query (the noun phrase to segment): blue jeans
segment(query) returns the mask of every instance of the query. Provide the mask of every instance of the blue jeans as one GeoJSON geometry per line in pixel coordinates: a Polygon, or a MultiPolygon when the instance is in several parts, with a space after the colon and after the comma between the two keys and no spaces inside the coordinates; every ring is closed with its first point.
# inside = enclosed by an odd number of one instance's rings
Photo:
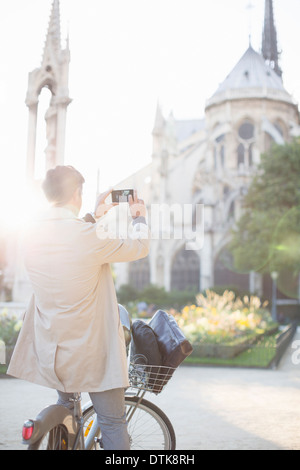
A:
{"type": "MultiPolygon", "coordinates": [[[[101,430],[103,445],[105,450],[130,450],[130,446],[125,413],[125,409],[124,388],[119,388],[100,392],[89,393],[90,398],[97,416],[98,424],[101,430]]],[[[72,408],[73,404],[68,400],[74,395],[71,393],[67,393],[58,391],[58,399],[57,404],[72,408]]]]}

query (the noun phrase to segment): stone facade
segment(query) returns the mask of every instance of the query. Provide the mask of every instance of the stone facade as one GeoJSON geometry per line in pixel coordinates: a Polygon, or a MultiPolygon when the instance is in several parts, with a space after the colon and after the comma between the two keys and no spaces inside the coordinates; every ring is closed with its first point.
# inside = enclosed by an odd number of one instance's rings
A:
{"type": "MultiPolygon", "coordinates": [[[[284,87],[282,79],[263,57],[250,46],[235,67],[206,104],[204,119],[189,121],[177,121],[172,115],[165,119],[158,104],[153,132],[153,146],[152,163],[120,183],[117,187],[135,187],[148,205],[150,223],[153,204],[191,204],[195,209],[198,204],[204,204],[204,242],[200,250],[187,250],[185,238],[164,240],[162,232],[159,240],[154,238],[148,259],[125,265],[116,265],[117,287],[129,283],[140,289],[150,283],[162,286],[167,290],[182,290],[194,287],[200,291],[218,285],[236,286],[241,289],[262,294],[263,284],[261,276],[256,273],[235,273],[230,255],[226,250],[232,227],[241,215],[243,197],[260,160],[260,155],[270,149],[273,142],[283,144],[299,134],[299,114],[298,107],[284,87]]],[[[191,219],[191,229],[195,228],[191,219]]]]}

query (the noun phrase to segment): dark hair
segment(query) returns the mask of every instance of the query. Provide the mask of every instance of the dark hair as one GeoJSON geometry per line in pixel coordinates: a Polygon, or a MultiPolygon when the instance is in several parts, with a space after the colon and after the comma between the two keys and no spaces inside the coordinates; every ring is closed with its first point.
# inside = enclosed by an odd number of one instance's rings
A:
{"type": "Polygon", "coordinates": [[[46,176],[42,184],[45,195],[49,202],[53,202],[56,205],[64,205],[70,200],[76,189],[81,187],[85,181],[81,173],[77,171],[74,167],[70,166],[56,166],[55,168],[47,171],[46,176]]]}

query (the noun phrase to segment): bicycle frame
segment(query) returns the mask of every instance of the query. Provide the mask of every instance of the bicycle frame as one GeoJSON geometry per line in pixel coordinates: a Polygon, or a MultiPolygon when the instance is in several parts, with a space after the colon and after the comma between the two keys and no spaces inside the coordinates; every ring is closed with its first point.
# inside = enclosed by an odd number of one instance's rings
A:
{"type": "Polygon", "coordinates": [[[30,439],[23,438],[23,444],[27,445],[31,445],[39,441],[50,428],[54,428],[56,426],[63,425],[67,430],[69,436],[69,440],[68,445],[69,449],[73,448],[75,440],[77,433],[77,425],[75,421],[73,412],[61,405],[50,405],[41,411],[38,415],[35,420],[29,420],[32,424],[33,431],[30,439]]]}
{"type": "MultiPolygon", "coordinates": [[[[87,436],[84,436],[84,424],[83,413],[92,405],[90,400],[81,407],[81,394],[77,392],[71,400],[75,407],[71,410],[61,405],[52,405],[47,407],[41,411],[35,420],[30,420],[33,430],[30,439],[23,439],[23,444],[32,445],[41,440],[48,430],[60,425],[63,425],[66,429],[69,437],[68,442],[68,450],[82,450],[89,449],[96,444],[100,431],[97,420],[93,422],[87,436]]],[[[138,391],[138,393],[127,391],[125,396],[137,396],[139,399],[135,406],[130,408],[127,413],[127,421],[130,421],[136,409],[146,393],[145,391],[138,391]]]]}
{"type": "MultiPolygon", "coordinates": [[[[27,426],[30,424],[33,430],[30,439],[23,438],[23,444],[32,445],[42,439],[46,432],[55,427],[61,425],[66,428],[68,435],[68,450],[85,449],[84,436],[83,429],[84,425],[83,414],[81,406],[81,393],[75,393],[73,398],[69,400],[74,403],[74,408],[70,410],[64,406],[58,405],[52,405],[42,410],[35,420],[31,420],[27,421],[27,426]]],[[[89,434],[92,436],[96,435],[98,426],[96,424],[89,434]]],[[[90,440],[86,443],[90,444],[90,440]]]]}
{"type": "Polygon", "coordinates": [[[81,405],[81,394],[79,393],[75,393],[73,398],[69,400],[74,403],[74,408],[73,413],[74,419],[77,425],[77,431],[73,445],[73,449],[71,450],[82,449],[82,451],[85,447],[84,442],[84,438],[83,429],[84,423],[81,405]]]}

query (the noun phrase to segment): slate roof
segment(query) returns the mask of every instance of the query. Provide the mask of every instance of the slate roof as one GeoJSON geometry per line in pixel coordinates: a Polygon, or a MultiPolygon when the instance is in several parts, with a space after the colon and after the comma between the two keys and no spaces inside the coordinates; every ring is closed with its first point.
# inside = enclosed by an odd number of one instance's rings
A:
{"type": "Polygon", "coordinates": [[[251,45],[250,46],[236,65],[219,87],[213,96],[208,100],[207,105],[213,104],[224,99],[230,99],[246,97],[257,97],[261,98],[263,94],[275,99],[282,99],[285,101],[292,102],[292,98],[285,89],[281,78],[275,72],[265,61],[263,57],[253,49],[251,45]]]}

